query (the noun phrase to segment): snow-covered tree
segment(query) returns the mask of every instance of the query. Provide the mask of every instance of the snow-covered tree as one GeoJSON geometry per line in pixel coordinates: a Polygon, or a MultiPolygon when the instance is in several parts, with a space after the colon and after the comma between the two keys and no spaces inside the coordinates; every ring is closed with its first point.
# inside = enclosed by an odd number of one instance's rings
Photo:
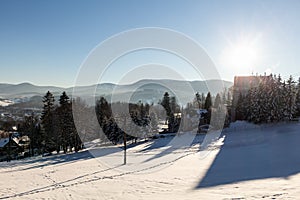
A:
{"type": "Polygon", "coordinates": [[[221,106],[222,102],[221,101],[221,97],[219,93],[216,95],[216,97],[214,103],[214,108],[219,108],[221,106]]]}
{"type": "Polygon", "coordinates": [[[299,77],[297,86],[296,91],[296,97],[295,101],[296,107],[296,116],[298,116],[299,118],[300,114],[300,77],[299,77]]]}
{"type": "Polygon", "coordinates": [[[278,77],[275,75],[271,75],[269,76],[259,76],[258,78],[259,82],[258,86],[253,87],[252,83],[246,96],[244,97],[240,96],[240,100],[238,101],[236,109],[236,113],[237,117],[246,119],[251,122],[258,123],[262,123],[277,122],[285,120],[291,120],[295,117],[300,100],[300,96],[297,91],[298,91],[300,86],[296,87],[292,75],[286,82],[282,80],[280,74],[278,77]]]}
{"type": "Polygon", "coordinates": [[[210,109],[212,106],[212,101],[211,94],[212,93],[208,92],[207,96],[206,96],[204,108],[207,110],[211,110],[210,109]]]}

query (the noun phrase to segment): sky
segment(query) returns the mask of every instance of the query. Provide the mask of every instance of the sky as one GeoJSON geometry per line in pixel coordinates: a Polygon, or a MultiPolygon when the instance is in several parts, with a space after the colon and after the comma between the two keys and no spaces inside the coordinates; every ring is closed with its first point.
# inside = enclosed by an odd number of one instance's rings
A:
{"type": "MultiPolygon", "coordinates": [[[[271,73],[280,74],[285,78],[292,74],[297,80],[300,75],[299,65],[300,41],[299,37],[300,29],[300,1],[255,0],[251,1],[241,0],[234,1],[176,0],[150,0],[115,0],[109,1],[99,0],[95,1],[91,0],[51,0],[46,1],[32,0],[0,0],[0,83],[16,83],[28,82],[38,85],[50,85],[66,87],[74,85],[80,68],[92,50],[102,42],[116,34],[132,29],[147,27],[160,27],[174,30],[186,35],[196,41],[207,53],[214,63],[219,74],[222,79],[232,81],[235,75],[245,75],[271,73]]],[[[184,79],[193,80],[200,79],[189,68],[188,64],[165,52],[144,50],[140,52],[135,52],[116,61],[107,71],[106,75],[101,78],[101,82],[108,82],[117,83],[136,65],[146,65],[150,63],[161,63],[169,65],[180,73],[185,73],[184,79]]],[[[132,79],[127,82],[133,82],[136,80],[132,79]]]]}

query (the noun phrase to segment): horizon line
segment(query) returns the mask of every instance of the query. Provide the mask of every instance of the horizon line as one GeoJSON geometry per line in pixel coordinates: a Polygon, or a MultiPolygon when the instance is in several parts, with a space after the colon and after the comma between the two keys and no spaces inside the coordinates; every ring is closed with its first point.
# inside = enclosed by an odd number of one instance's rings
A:
{"type": "MultiPolygon", "coordinates": [[[[77,87],[85,87],[97,85],[102,84],[106,84],[123,85],[129,85],[134,84],[140,81],[149,80],[157,80],[155,81],[163,80],[180,81],[186,81],[190,82],[199,81],[206,81],[219,80],[223,81],[232,82],[232,83],[234,82],[229,80],[223,79],[215,79],[197,80],[189,80],[171,79],[154,79],[148,78],[150,79],[140,79],[136,81],[132,82],[130,82],[123,84],[119,84],[115,82],[102,82],[93,84],[81,85],[77,85],[77,87]]],[[[70,88],[75,87],[75,85],[69,86],[51,85],[46,84],[48,85],[37,84],[30,81],[26,81],[22,82],[13,83],[7,82],[0,82],[0,85],[6,85],[4,84],[11,85],[15,85],[29,84],[34,86],[43,87],[55,87],[67,89],[70,88]]]]}

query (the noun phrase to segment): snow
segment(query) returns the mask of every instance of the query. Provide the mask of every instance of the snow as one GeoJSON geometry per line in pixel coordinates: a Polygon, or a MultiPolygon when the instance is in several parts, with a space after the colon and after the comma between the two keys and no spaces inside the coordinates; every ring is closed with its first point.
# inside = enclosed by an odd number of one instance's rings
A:
{"type": "Polygon", "coordinates": [[[0,99],[0,106],[5,107],[6,106],[10,106],[8,105],[14,104],[14,102],[10,100],[4,99],[0,99]]]}
{"type": "Polygon", "coordinates": [[[236,122],[223,132],[221,138],[204,149],[198,144],[204,141],[205,136],[188,133],[175,137],[170,136],[150,141],[144,141],[137,145],[133,144],[128,145],[127,158],[127,165],[123,165],[123,149],[113,146],[102,147],[92,143],[87,150],[75,154],[59,155],[48,157],[39,157],[15,161],[8,163],[4,162],[0,163],[0,178],[1,182],[0,191],[0,199],[10,198],[15,199],[118,199],[137,199],[172,199],[177,200],[206,199],[297,199],[300,195],[300,146],[299,123],[280,124],[271,126],[260,126],[249,124],[245,122],[236,122]]]}

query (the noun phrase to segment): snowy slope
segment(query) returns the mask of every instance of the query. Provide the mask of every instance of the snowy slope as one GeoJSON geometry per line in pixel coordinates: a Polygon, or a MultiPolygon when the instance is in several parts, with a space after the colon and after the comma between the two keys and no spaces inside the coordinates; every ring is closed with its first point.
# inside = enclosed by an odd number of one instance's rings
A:
{"type": "Polygon", "coordinates": [[[10,198],[15,199],[128,199],[207,199],[294,199],[300,198],[300,166],[299,145],[300,138],[299,131],[300,123],[288,124],[282,124],[274,126],[256,126],[241,122],[237,122],[224,132],[220,140],[207,148],[202,150],[199,144],[205,139],[202,135],[195,138],[193,134],[182,135],[177,138],[170,137],[162,138],[137,145],[129,145],[127,161],[127,166],[122,165],[123,159],[123,153],[121,149],[116,147],[98,147],[91,145],[89,151],[83,151],[76,154],[60,155],[49,157],[41,157],[7,163],[0,163],[0,199],[10,198]]]}

